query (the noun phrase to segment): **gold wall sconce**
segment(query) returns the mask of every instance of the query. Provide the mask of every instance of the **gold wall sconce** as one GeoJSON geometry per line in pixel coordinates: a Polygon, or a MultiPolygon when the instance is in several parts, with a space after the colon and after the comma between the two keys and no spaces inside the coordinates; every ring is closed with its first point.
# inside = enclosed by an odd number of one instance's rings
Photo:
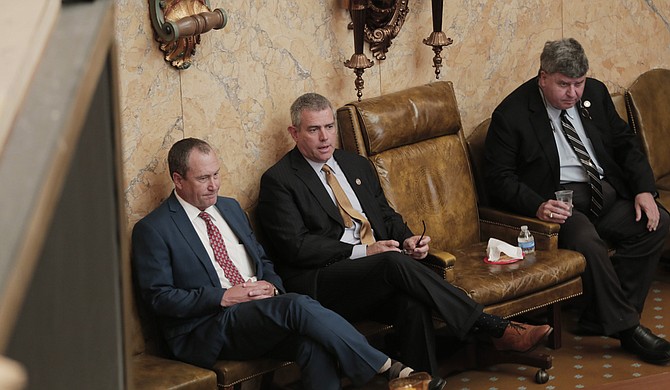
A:
{"type": "Polygon", "coordinates": [[[435,54],[433,58],[433,66],[435,69],[435,73],[436,79],[439,79],[440,71],[442,64],[441,52],[443,48],[453,43],[452,39],[447,37],[445,33],[442,30],[443,6],[443,0],[432,0],[432,11],[433,31],[428,38],[424,39],[423,43],[432,47],[435,54]]]}
{"type": "Polygon", "coordinates": [[[348,27],[354,31],[354,53],[350,59],[343,64],[349,68],[353,69],[357,77],[355,83],[358,100],[361,100],[364,87],[364,81],[362,77],[364,70],[374,65],[363,52],[363,45],[364,41],[368,42],[374,57],[379,60],[384,60],[392,41],[398,34],[409,11],[408,0],[345,0],[342,4],[348,6],[352,20],[348,27]]]}
{"type": "Polygon", "coordinates": [[[196,47],[200,42],[200,35],[213,29],[221,29],[227,25],[227,15],[223,9],[219,8],[212,11],[209,0],[149,0],[150,8],[150,15],[156,39],[159,43],[159,47],[165,54],[165,60],[178,69],[187,69],[191,64],[191,57],[196,53],[196,47]]]}
{"type": "MultiPolygon", "coordinates": [[[[374,65],[373,61],[369,60],[363,52],[364,41],[368,42],[374,57],[378,60],[384,60],[392,41],[400,32],[409,11],[408,0],[341,0],[342,7],[349,9],[352,21],[347,27],[353,30],[354,38],[354,53],[350,59],[344,62],[345,66],[354,70],[356,77],[355,84],[358,100],[361,100],[364,87],[364,81],[362,77],[364,70],[374,65]]],[[[443,48],[453,43],[452,38],[447,38],[442,28],[443,0],[432,0],[433,31],[428,38],[424,39],[423,43],[432,47],[435,54],[433,61],[436,78],[439,79],[442,62],[441,53],[443,48]]]]}

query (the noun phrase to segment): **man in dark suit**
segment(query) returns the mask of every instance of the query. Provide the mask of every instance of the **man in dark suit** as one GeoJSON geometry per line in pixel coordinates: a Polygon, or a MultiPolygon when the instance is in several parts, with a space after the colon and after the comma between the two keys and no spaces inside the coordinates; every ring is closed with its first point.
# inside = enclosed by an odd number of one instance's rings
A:
{"type": "MultiPolygon", "coordinates": [[[[377,373],[384,373],[388,379],[410,375],[412,369],[392,360],[369,345],[364,337],[344,319],[307,296],[285,292],[282,282],[274,270],[273,265],[256,239],[244,212],[235,200],[218,196],[220,184],[218,159],[211,146],[202,140],[187,138],[174,144],[168,155],[169,170],[176,189],[165,202],[135,225],[132,237],[135,276],[143,299],[156,318],[168,347],[176,359],[206,368],[212,367],[217,359],[244,360],[267,357],[296,361],[301,367],[304,387],[310,389],[340,389],[340,370],[356,384],[366,383],[377,373]]],[[[445,383],[441,378],[433,378],[430,389],[442,389],[445,383]]]]}
{"type": "Polygon", "coordinates": [[[588,61],[581,45],[574,38],[547,42],[541,55],[539,75],[523,84],[502,101],[493,113],[486,141],[486,176],[487,190],[495,205],[525,215],[560,224],[559,247],[575,250],[585,254],[587,267],[583,277],[586,307],[579,322],[583,330],[619,337],[623,348],[648,362],[663,363],[670,360],[670,344],[640,324],[640,314],[658,262],[663,243],[668,233],[668,213],[654,202],[656,190],[652,171],[634,133],[618,115],[605,84],[587,77],[588,61]],[[573,208],[554,199],[554,192],[563,189],[573,190],[573,208]],[[612,257],[608,257],[608,244],[613,246],[616,252],[612,257]]]}
{"type": "Polygon", "coordinates": [[[552,329],[548,325],[538,326],[522,325],[483,313],[480,305],[416,260],[427,257],[430,238],[413,235],[399,214],[388,204],[376,175],[368,160],[351,152],[335,149],[336,127],[333,106],[324,96],[309,92],[298,98],[290,108],[292,125],[287,128],[297,145],[262,176],[257,213],[278,268],[289,290],[307,294],[351,321],[371,318],[393,324],[399,336],[399,351],[402,361],[418,369],[433,372],[437,370],[434,329],[432,317],[434,310],[440,315],[454,335],[463,338],[473,330],[479,330],[492,337],[496,347],[502,350],[526,351],[537,345],[552,329]]]}

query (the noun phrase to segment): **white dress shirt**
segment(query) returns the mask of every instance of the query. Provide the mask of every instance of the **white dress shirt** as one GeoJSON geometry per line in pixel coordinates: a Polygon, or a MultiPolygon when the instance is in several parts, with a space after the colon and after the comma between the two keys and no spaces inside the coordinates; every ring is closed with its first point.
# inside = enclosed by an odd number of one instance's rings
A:
{"type": "MultiPolygon", "coordinates": [[[[246,250],[225,220],[222,216],[217,207],[213,205],[204,210],[211,216],[212,221],[219,230],[221,234],[229,256],[234,265],[237,267],[242,277],[246,281],[250,280],[256,281],[256,273],[255,266],[248,255],[246,250]]],[[[214,253],[209,238],[205,221],[199,217],[200,210],[183,199],[175,192],[176,197],[184,209],[208,254],[213,266],[216,271],[223,288],[229,288],[233,286],[226,277],[222,268],[215,260],[214,253]]]]}
{"type": "MultiPolygon", "coordinates": [[[[558,152],[560,167],[560,183],[577,182],[590,182],[587,173],[569,142],[563,133],[560,117],[561,110],[554,108],[551,104],[545,103],[546,109],[551,122],[552,129],[558,152]]],[[[602,179],[604,171],[598,162],[590,140],[586,134],[576,107],[574,106],[566,110],[567,116],[585,147],[589,155],[602,179]]]]}

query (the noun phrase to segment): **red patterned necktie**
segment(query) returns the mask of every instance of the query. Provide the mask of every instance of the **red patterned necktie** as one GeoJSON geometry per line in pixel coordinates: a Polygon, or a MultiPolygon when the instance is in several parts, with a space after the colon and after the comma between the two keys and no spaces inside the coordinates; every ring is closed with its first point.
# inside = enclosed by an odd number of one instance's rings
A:
{"type": "Polygon", "coordinates": [[[209,214],[205,212],[201,212],[198,216],[206,222],[208,236],[214,253],[215,260],[222,268],[226,277],[233,286],[243,283],[244,280],[236,266],[233,263],[228,254],[224,241],[218,228],[213,223],[209,214]]]}

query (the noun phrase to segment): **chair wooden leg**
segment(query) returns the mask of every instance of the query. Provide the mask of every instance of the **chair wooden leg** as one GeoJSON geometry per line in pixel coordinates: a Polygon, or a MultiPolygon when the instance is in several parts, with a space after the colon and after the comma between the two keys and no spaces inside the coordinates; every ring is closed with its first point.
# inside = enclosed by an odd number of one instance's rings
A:
{"type": "Polygon", "coordinates": [[[261,389],[269,389],[273,388],[274,372],[275,371],[273,371],[263,375],[261,382],[261,389]]]}
{"type": "Polygon", "coordinates": [[[562,325],[561,314],[562,308],[560,302],[549,306],[548,309],[548,320],[549,324],[553,327],[553,331],[548,340],[548,346],[553,349],[557,349],[561,348],[562,344],[562,325]]]}

